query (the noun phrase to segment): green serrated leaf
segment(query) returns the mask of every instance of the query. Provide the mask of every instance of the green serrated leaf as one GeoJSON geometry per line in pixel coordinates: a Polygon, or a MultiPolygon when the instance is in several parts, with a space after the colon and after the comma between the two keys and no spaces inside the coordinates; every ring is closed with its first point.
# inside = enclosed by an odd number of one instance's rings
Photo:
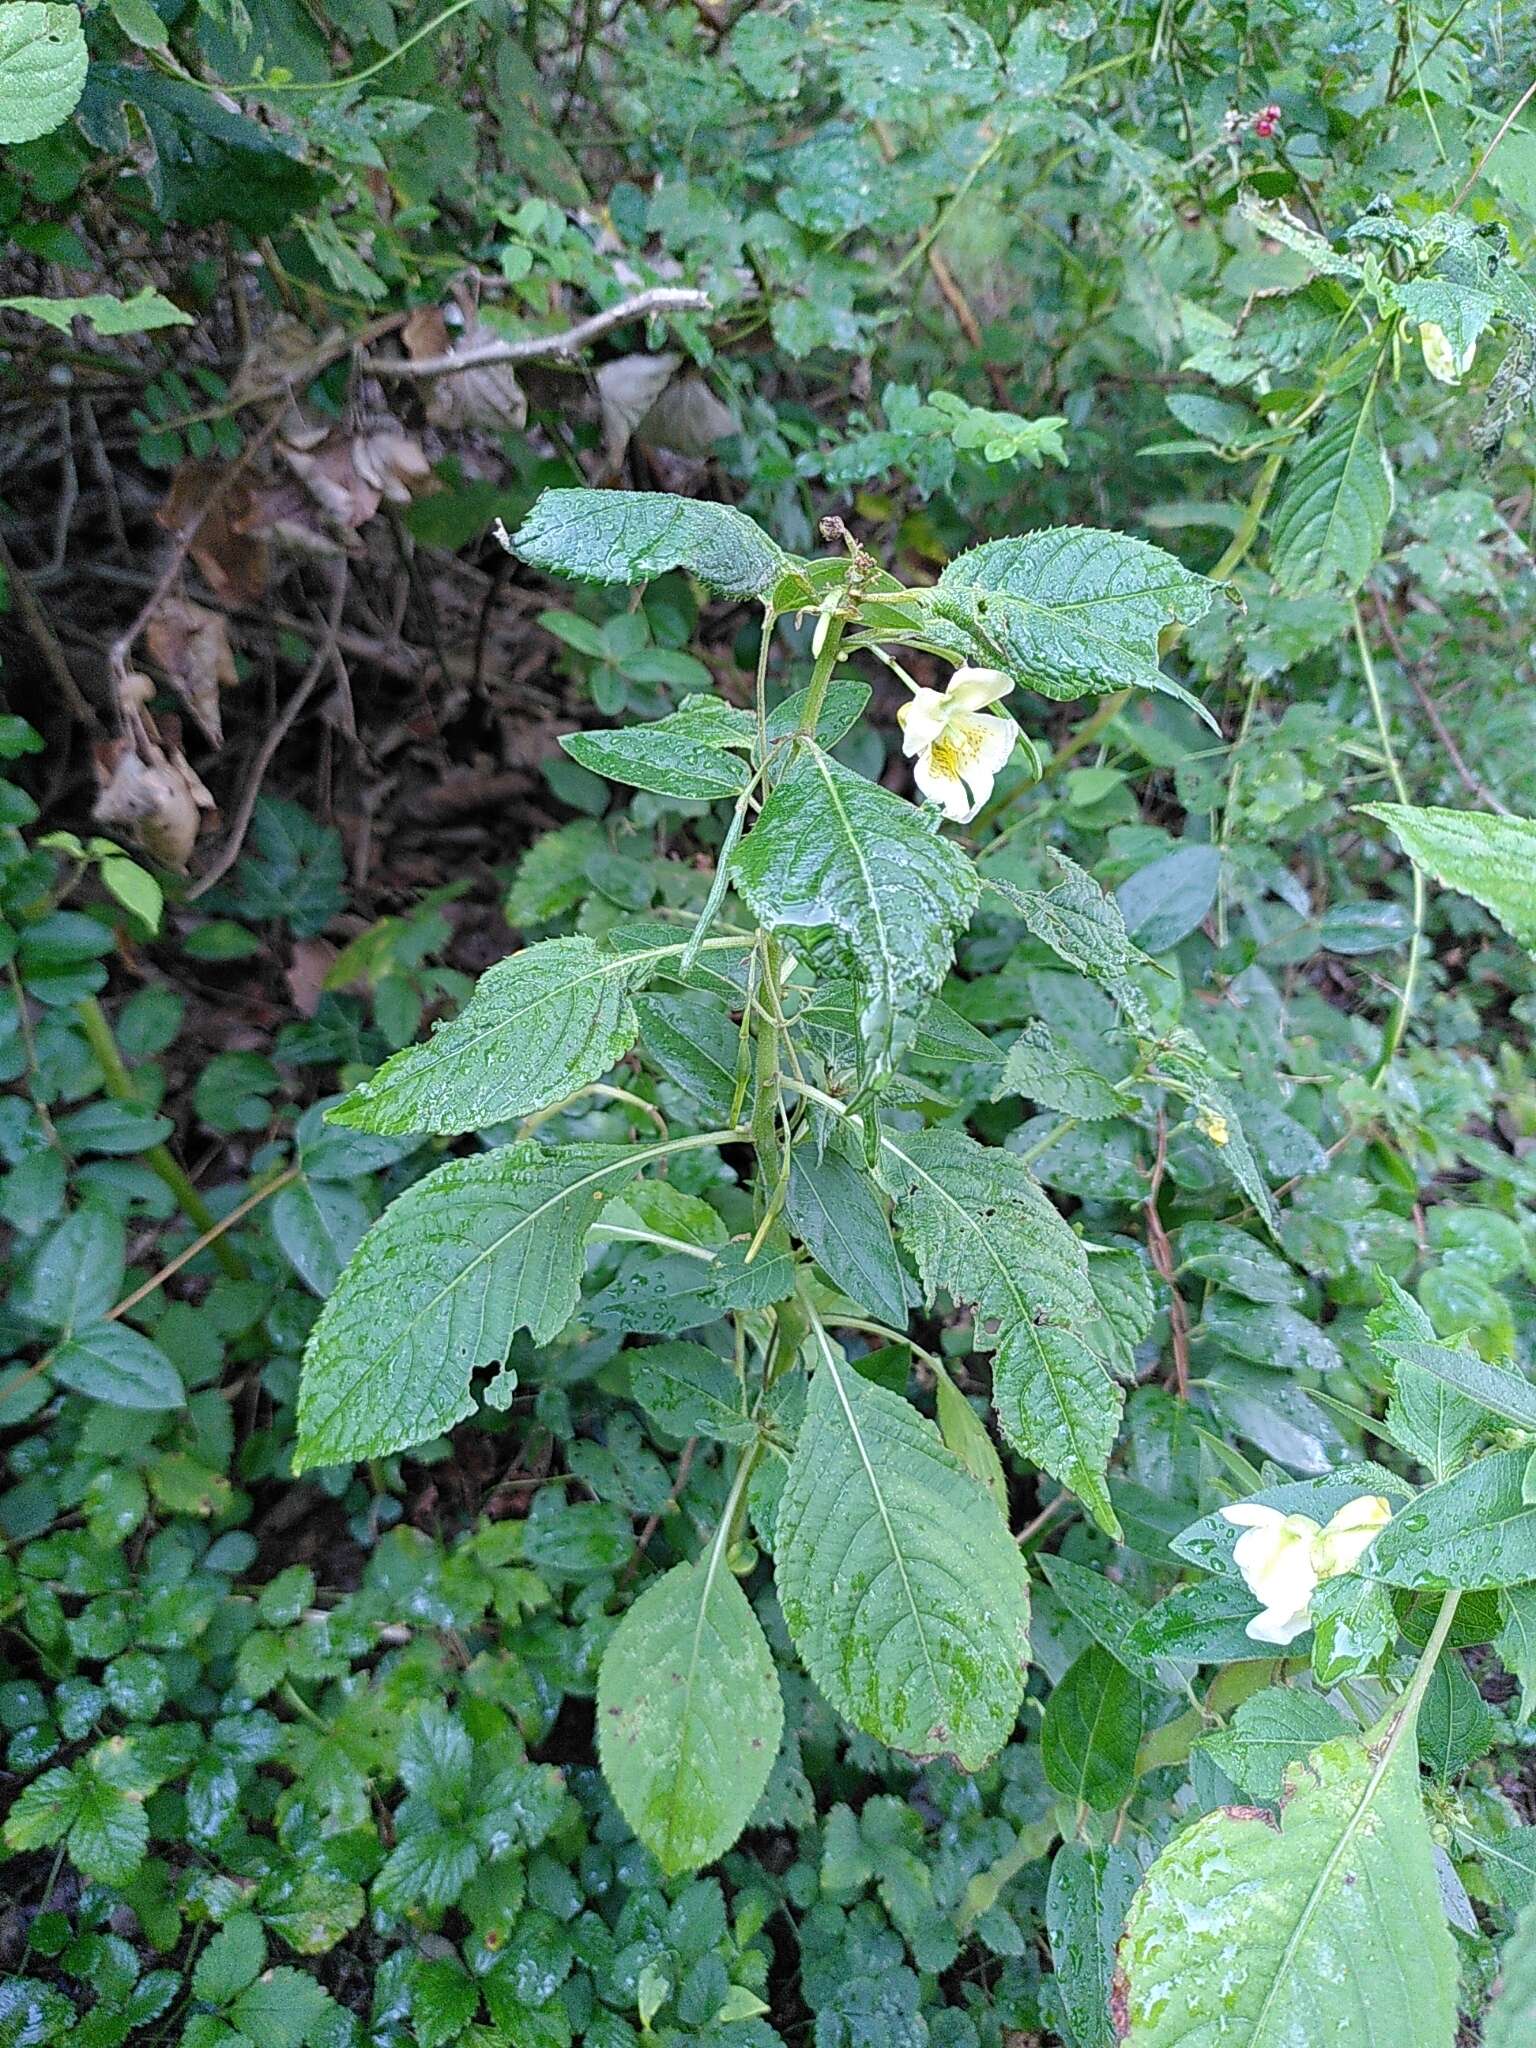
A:
{"type": "Polygon", "coordinates": [[[833,1706],[867,1734],[918,1757],[951,1753],[966,1769],[977,1769],[1009,1739],[1018,1712],[1028,1654],[1029,1586],[1021,1554],[985,1492],[911,1404],[853,1372],[819,1332],[819,1362],[777,1515],[776,1574],[781,1607],[804,1664],[833,1706]]]}
{"type": "Polygon", "coordinates": [[[1076,1658],[1050,1693],[1041,1730],[1041,1764],[1049,1783],[1064,1796],[1098,1811],[1110,1811],[1128,1796],[1135,1783],[1137,1754],[1142,1734],[1143,1696],[1139,1680],[1110,1652],[1095,1642],[1076,1658]]]}
{"type": "Polygon", "coordinates": [[[1388,825],[1412,860],[1441,885],[1472,897],[1493,915],[1523,947],[1536,954],[1536,822],[1483,812],[1377,803],[1358,807],[1388,825]]]}
{"type": "Polygon", "coordinates": [[[1225,1727],[1203,1739],[1200,1745],[1241,1791],[1254,1798],[1269,1801],[1280,1798],[1286,1769],[1304,1758],[1313,1748],[1343,1732],[1344,1725],[1337,1710],[1321,1695],[1290,1686],[1266,1688],[1240,1703],[1225,1727]]]}
{"type": "Polygon", "coordinates": [[[580,1144],[549,1149],[531,1141],[443,1165],[400,1195],[362,1242],[310,1333],[301,1384],[295,1471],[388,1453],[437,1435],[473,1411],[470,1378],[475,1368],[506,1358],[513,1335],[526,1326],[536,1343],[547,1343],[563,1326],[577,1305],[585,1236],[604,1199],[670,1148],[580,1144]]]}
{"type": "Polygon", "coordinates": [[[913,607],[900,607],[935,645],[967,662],[1004,669],[1030,689],[1057,701],[1140,688],[1175,696],[1213,725],[1208,713],[1158,666],[1158,636],[1168,625],[1193,623],[1206,614],[1217,587],[1164,551],[1125,534],[1090,528],[1061,528],[984,543],[953,559],[913,607]]]}
{"type": "Polygon", "coordinates": [[[766,802],[755,827],[737,849],[733,866],[734,884],[762,925],[771,932],[831,934],[815,947],[818,960],[829,959],[834,972],[855,974],[860,984],[859,1032],[873,1073],[884,1071],[912,1044],[922,1012],[950,966],[956,938],[971,918],[979,888],[970,862],[956,846],[928,831],[912,806],[807,744],[766,802]]]}
{"type": "Polygon", "coordinates": [[[1378,561],[1394,500],[1393,474],[1377,428],[1373,386],[1363,405],[1324,423],[1295,457],[1271,527],[1271,568],[1277,582],[1290,595],[1326,590],[1342,580],[1348,589],[1357,589],[1378,561]]]}
{"type": "Polygon", "coordinates": [[[789,1224],[835,1286],[882,1321],[904,1328],[907,1312],[907,1285],[885,1210],[868,1173],[831,1149],[818,1160],[812,1147],[800,1145],[792,1155],[786,1214],[789,1224]]]}
{"type": "Polygon", "coordinates": [[[1200,2048],[1224,2034],[1243,2048],[1290,2048],[1299,2041],[1391,2039],[1407,2048],[1449,2048],[1455,2036],[1457,1963],[1437,1886],[1430,1839],[1421,1806],[1412,1722],[1389,1719],[1362,1738],[1341,1735],[1289,1768],[1279,1823],[1259,1809],[1215,1810],[1183,1830],[1155,1861],[1133,1900],[1119,1953],[1129,2048],[1200,2048]]]}
{"type": "Polygon", "coordinates": [[[83,1330],[51,1355],[48,1370],[61,1386],[119,1408],[156,1412],[184,1408],[187,1391],[173,1363],[152,1341],[124,1323],[102,1321],[83,1330]]]}
{"type": "Polygon", "coordinates": [[[1525,2048],[1536,2035],[1536,1900],[1527,1905],[1501,1954],[1499,1986],[1483,2022],[1482,2048],[1525,2048]]]}
{"type": "Polygon", "coordinates": [[[1412,1588],[1501,1588],[1536,1581],[1536,1508],[1524,1502],[1522,1484],[1528,1454],[1519,1450],[1489,1453],[1421,1494],[1385,1526],[1363,1558],[1360,1570],[1391,1585],[1412,1588]]]}
{"type": "Polygon", "coordinates": [[[437,1027],[427,1043],[398,1052],[327,1115],[326,1121],[369,1132],[458,1134],[516,1120],[562,1100],[606,1073],[632,1046],[640,1028],[629,995],[661,959],[681,953],[681,944],[622,954],[603,952],[590,938],[575,936],[543,941],[496,964],[483,975],[462,1012],[437,1027]]]}
{"type": "Polygon", "coordinates": [[[604,1772],[624,1817],[670,1875],[712,1862],[735,1842],[765,1788],[782,1733],[782,1701],[768,1645],[747,1598],[724,1563],[724,1541],[716,1540],[702,1561],[678,1565],[645,1591],[623,1617],[605,1652],[597,1683],[598,1745],[604,1772]]]}
{"type": "Polygon", "coordinates": [[[1115,1438],[1122,1395],[1085,1335],[1100,1319],[1082,1245],[1016,1155],[980,1146],[957,1130],[882,1135],[881,1177],[897,1204],[898,1227],[931,1293],[940,1287],[975,1309],[975,1346],[994,1353],[994,1403],[1002,1429],[1016,1448],[1077,1494],[1108,1534],[1121,1534],[1103,1477],[1115,1438]]]}
{"type": "Polygon", "coordinates": [[[756,1426],[746,1411],[744,1389],[730,1363],[696,1342],[675,1341],[649,1345],[626,1352],[634,1396],[664,1430],[680,1438],[703,1434],[725,1442],[745,1444],[755,1437],[756,1426]]]}
{"type": "Polygon", "coordinates": [[[51,4],[51,0],[14,0],[0,11],[0,143],[15,144],[37,139],[64,123],[79,100],[87,77],[88,55],[80,14],[74,5],[51,4]]]}
{"type": "Polygon", "coordinates": [[[602,583],[637,583],[681,567],[721,594],[744,598],[763,595],[795,564],[747,515],[720,504],[657,493],[557,489],[544,492],[513,539],[512,550],[531,564],[572,578],[602,583]]]}

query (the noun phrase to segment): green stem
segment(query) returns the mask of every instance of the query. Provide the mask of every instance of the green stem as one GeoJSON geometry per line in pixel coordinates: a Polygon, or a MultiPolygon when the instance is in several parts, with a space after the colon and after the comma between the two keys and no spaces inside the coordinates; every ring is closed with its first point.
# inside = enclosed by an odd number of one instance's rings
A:
{"type": "Polygon", "coordinates": [[[208,83],[178,69],[175,75],[206,92],[237,95],[310,94],[338,93],[368,81],[395,63],[453,18],[474,4],[474,0],[453,0],[451,4],[393,49],[370,65],[340,78],[311,82],[305,81],[250,79],[245,81],[208,83]]]}
{"type": "Polygon", "coordinates": [[[1399,1730],[1411,1724],[1418,1710],[1438,1659],[1448,1637],[1461,1595],[1461,1589],[1453,1589],[1445,1593],[1433,1627],[1408,1687],[1400,1698],[1394,1722],[1394,1741],[1399,1730]]]}
{"type": "MultiPolygon", "coordinates": [[[[1369,1077],[1373,1086],[1382,1080],[1403,1040],[1413,1005],[1422,952],[1427,892],[1422,871],[1413,863],[1413,929],[1404,981],[1376,1063],[1369,1077]]],[[[1377,673],[1366,636],[1358,603],[1352,601],[1353,628],[1365,683],[1369,695],[1392,787],[1399,803],[1409,805],[1411,800],[1392,741],[1377,673]]]]}
{"type": "MultiPolygon", "coordinates": [[[[96,998],[88,996],[76,1006],[76,1015],[93,1054],[103,1073],[105,1092],[116,1101],[141,1105],[107,1018],[96,998]]],[[[173,1194],[184,1215],[203,1232],[217,1231],[220,1222],[166,1146],[161,1143],[144,1154],[145,1162],[173,1194]]],[[[222,1235],[214,1238],[209,1248],[226,1276],[239,1281],[248,1277],[246,1266],[222,1235]]]]}
{"type": "Polygon", "coordinates": [[[831,678],[836,665],[846,623],[837,612],[824,614],[828,622],[825,640],[814,666],[798,728],[798,736],[814,737],[831,678]]]}

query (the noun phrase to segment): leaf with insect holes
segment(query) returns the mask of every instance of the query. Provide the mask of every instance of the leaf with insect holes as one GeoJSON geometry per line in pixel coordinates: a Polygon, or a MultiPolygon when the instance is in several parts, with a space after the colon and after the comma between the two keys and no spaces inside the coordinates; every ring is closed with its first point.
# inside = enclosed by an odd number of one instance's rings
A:
{"type": "Polygon", "coordinates": [[[1003,669],[1024,686],[1057,702],[1139,688],[1174,696],[1214,725],[1202,706],[1159,667],[1158,640],[1166,626],[1195,623],[1209,609],[1218,587],[1158,547],[1113,531],[1072,527],[983,543],[955,558],[913,604],[891,607],[938,649],[964,662],[1003,669]]]}
{"type": "Polygon", "coordinates": [[[475,1368],[506,1359],[513,1335],[526,1327],[536,1344],[548,1343],[577,1306],[586,1234],[603,1201],[669,1147],[580,1144],[549,1148],[530,1141],[442,1165],[401,1194],[358,1246],[310,1333],[300,1388],[295,1472],[394,1452],[443,1432],[475,1409],[469,1383],[475,1368]]]}
{"type": "Polygon", "coordinates": [[[816,962],[859,982],[858,1029],[870,1067],[876,1073],[887,1070],[914,1041],[924,1009],[950,967],[957,937],[968,923],[980,889],[970,862],[959,848],[928,830],[913,806],[807,744],[773,792],[733,860],[734,885],[761,924],[772,933],[812,934],[816,962]]]}
{"type": "Polygon", "coordinates": [[[1102,1317],[1083,1246],[1016,1155],[979,1145],[959,1131],[932,1131],[882,1135],[880,1178],[896,1201],[898,1232],[915,1257],[930,1294],[941,1288],[975,1310],[974,1345],[994,1354],[994,1405],[1002,1428],[1014,1447],[1078,1495],[1105,1531],[1119,1538],[1119,1528],[1104,1480],[1123,1398],[1091,1336],[1102,1317]]]}
{"type": "Polygon", "coordinates": [[[1441,885],[1471,897],[1491,913],[1523,948],[1536,954],[1536,821],[1474,811],[1377,803],[1358,807],[1390,828],[1412,861],[1441,885]]]}
{"type": "Polygon", "coordinates": [[[574,579],[632,585],[681,567],[721,594],[747,599],[766,592],[797,563],[745,514],[721,504],[658,493],[554,488],[542,494],[512,540],[513,551],[530,564],[574,579]]]}
{"type": "Polygon", "coordinates": [[[863,1378],[822,1338],[804,1420],[778,1508],[775,1547],[777,1589],[786,1624],[809,1672],[833,1706],[866,1734],[917,1757],[951,1753],[965,1769],[978,1769],[1009,1739],[1019,1710],[1029,1647],[1029,1578],[1018,1548],[987,1492],[945,1445],[935,1427],[899,1396],[863,1378]]]}
{"type": "Polygon", "coordinates": [[[1118,1956],[1126,2048],[1206,2048],[1220,2038],[1250,2048],[1299,2048],[1302,2042],[1392,2041],[1404,2048],[1450,2048],[1456,2033],[1457,1957],[1438,1892],[1430,1837],[1420,1798],[1413,1726],[1389,1718],[1362,1737],[1339,1735],[1288,1769],[1279,1821],[1259,1807],[1217,1808],[1178,1833],[1152,1865],[1132,1902],[1118,1956]]]}
{"type": "Polygon", "coordinates": [[[711,1863],[735,1842],[761,1796],[778,1751],[783,1715],[778,1679],[763,1631],[744,1593],[724,1562],[724,1544],[715,1544],[699,1562],[677,1565],[644,1591],[621,1619],[602,1658],[597,1691],[598,1741],[602,1766],[620,1810],[669,1875],[711,1863]]]}

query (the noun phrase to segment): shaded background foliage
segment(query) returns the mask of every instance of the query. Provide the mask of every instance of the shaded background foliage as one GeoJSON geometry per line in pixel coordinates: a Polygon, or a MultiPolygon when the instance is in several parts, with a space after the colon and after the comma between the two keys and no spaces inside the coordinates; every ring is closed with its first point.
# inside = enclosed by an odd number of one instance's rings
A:
{"type": "MultiPolygon", "coordinates": [[[[1275,1756],[1228,1666],[1191,1717],[1153,1623],[1139,1676],[1105,1645],[1104,1587],[1147,1614],[1181,1573],[1167,1540],[1227,1491],[1373,1454],[1391,1376],[1365,1328],[1385,1275],[1408,1287],[1436,1334],[1499,1361],[1531,1356],[1531,964],[1473,904],[1437,897],[1406,1041],[1377,1076],[1415,914],[1405,870],[1354,804],[1393,793],[1362,655],[1413,800],[1536,812],[1530,729],[1530,329],[1516,288],[1536,221],[1536,126],[1517,113],[1536,61],[1529,13],[1495,8],[691,6],[110,5],[83,18],[91,65],[74,115],[0,158],[5,720],[4,907],[14,933],[0,1126],[8,1248],[0,1700],[14,1854],[0,1934],[6,2040],[194,2036],[194,2048],[407,2041],[926,2043],[1110,2039],[1109,1953],[1143,1864],[1187,1815],[1279,1791],[1275,1756]],[[1062,1076],[1128,1071],[1113,1015],[997,909],[972,926],[949,994],[991,1061],[926,1077],[1098,1238],[1145,1247],[1160,1311],[1111,1477],[1122,1550],[1010,1458],[1007,1505],[1041,1567],[1031,1695],[1015,1741],[980,1774],[908,1763],[843,1727],[796,1670],[770,1599],[787,1734],[751,1831],[713,1874],[668,1884],[617,1815],[593,1762],[592,1689],[614,1620],[656,1566],[693,1554],[725,1495],[715,1451],[636,1401],[612,1331],[518,1353],[516,1393],[435,1446],[294,1482],[289,1466],[301,1344],[361,1231],[436,1153],[323,1125],[317,1108],[447,1012],[510,943],[701,903],[721,827],[706,805],[611,795],[555,743],[577,726],[656,718],[693,689],[749,698],[754,614],[666,575],[641,593],[551,586],[494,545],[545,487],[661,487],[739,505],[797,550],[830,510],[916,583],[976,539],[1080,520],[1144,536],[1234,586],[1169,658],[1224,734],[1166,703],[1023,707],[1047,774],[1014,773],[976,831],[994,873],[1033,887],[1048,838],[1113,890],[1134,938],[1173,969],[1155,995],[1228,1070],[1282,1219],[1276,1250],[1186,1121],[1086,1116],[1062,1076]],[[1432,377],[1406,300],[1418,229],[1450,212],[1513,276],[1459,386],[1432,377]],[[1367,380],[1377,458],[1330,541],[1296,534],[1293,426],[1361,421],[1367,380]],[[163,1282],[160,1268],[254,1194],[267,1197],[163,1282]],[[1358,293],[1386,344],[1350,362],[1358,293]],[[1079,1702],[1109,1696],[1114,1719],[1086,1736],[1079,1702]],[[1323,277],[1313,229],[1356,267],[1323,277]]],[[[1495,1609],[1438,1666],[1420,1747],[1470,2017],[1536,1876],[1520,1635],[1495,1609]]],[[[843,744],[850,764],[905,790],[891,683],[874,668],[875,720],[843,744]]],[[[987,1384],[963,1315],[924,1330],[969,1395],[987,1384]]],[[[564,1113],[567,1136],[625,1138],[632,1106],[597,1099],[564,1113]]],[[[741,1191],[677,1163],[674,1182],[736,1223],[741,1191]]]]}

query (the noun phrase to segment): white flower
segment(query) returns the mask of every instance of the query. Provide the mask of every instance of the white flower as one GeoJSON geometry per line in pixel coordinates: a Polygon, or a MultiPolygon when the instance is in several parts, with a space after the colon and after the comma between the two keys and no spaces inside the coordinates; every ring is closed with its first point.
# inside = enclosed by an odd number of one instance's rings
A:
{"type": "Polygon", "coordinates": [[[1233,1559],[1249,1588],[1261,1604],[1261,1612],[1248,1622],[1246,1632],[1253,1640],[1285,1645],[1311,1626],[1310,1602],[1319,1578],[1312,1561],[1312,1545],[1322,1532],[1317,1521],[1302,1515],[1283,1515],[1279,1510],[1255,1503],[1242,1503],[1222,1509],[1223,1518],[1246,1531],[1236,1542],[1233,1559]]]}
{"type": "Polygon", "coordinates": [[[924,795],[941,806],[946,817],[959,824],[971,821],[989,798],[997,775],[1009,758],[1019,734],[1012,718],[986,715],[981,708],[999,700],[1013,688],[1012,680],[1001,671],[963,666],[955,671],[943,693],[921,687],[898,713],[904,753],[915,761],[914,779],[924,795]]]}
{"type": "Polygon", "coordinates": [[[1324,1528],[1307,1515],[1291,1514],[1255,1502],[1235,1504],[1222,1510],[1223,1519],[1245,1531],[1234,1546],[1234,1561],[1250,1590],[1261,1603],[1261,1612],[1247,1624],[1246,1632],[1252,1640],[1286,1645],[1311,1626],[1310,1602],[1319,1582],[1353,1570],[1378,1532],[1391,1519],[1391,1504],[1382,1496],[1358,1496],[1339,1509],[1324,1528]]]}
{"type": "Polygon", "coordinates": [[[1440,326],[1431,322],[1422,322],[1419,327],[1419,339],[1426,367],[1436,380],[1453,385],[1458,383],[1471,366],[1476,354],[1476,341],[1458,352],[1440,326]]]}

